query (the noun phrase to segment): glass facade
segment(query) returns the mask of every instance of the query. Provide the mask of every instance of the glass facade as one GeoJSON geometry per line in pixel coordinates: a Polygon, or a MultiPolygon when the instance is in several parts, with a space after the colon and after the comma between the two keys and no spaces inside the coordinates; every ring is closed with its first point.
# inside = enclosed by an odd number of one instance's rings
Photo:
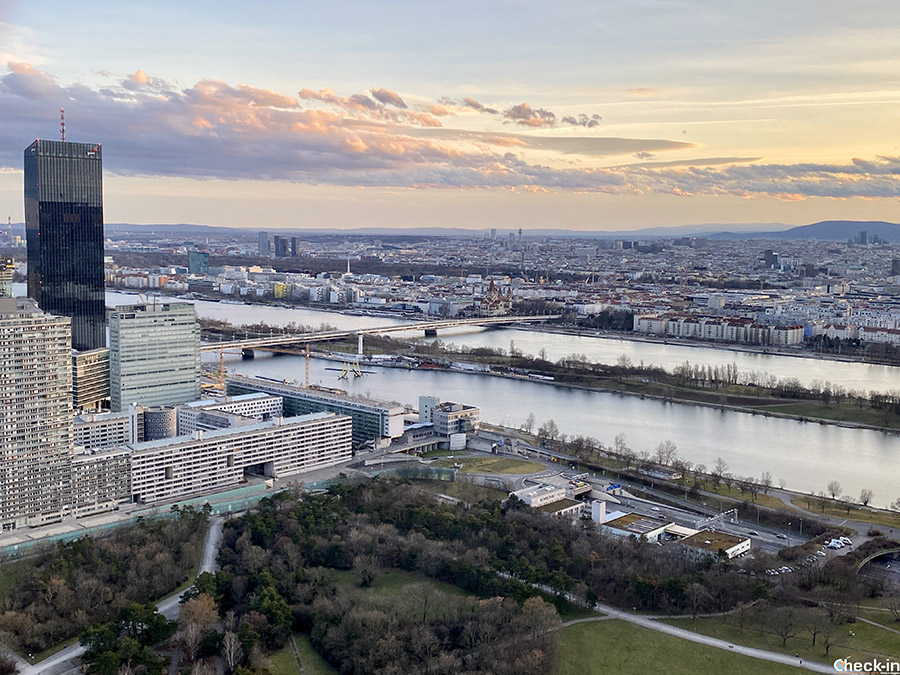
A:
{"type": "Polygon", "coordinates": [[[72,347],[81,351],[106,347],[103,253],[102,154],[100,145],[57,141],[37,140],[24,151],[25,189],[25,205],[28,271],[28,295],[37,302],[41,309],[51,314],[72,317],[72,347]]]}

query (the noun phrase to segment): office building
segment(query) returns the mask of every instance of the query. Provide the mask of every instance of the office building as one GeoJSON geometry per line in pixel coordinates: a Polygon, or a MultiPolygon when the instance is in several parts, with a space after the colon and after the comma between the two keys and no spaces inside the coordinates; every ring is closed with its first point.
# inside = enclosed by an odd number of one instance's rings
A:
{"type": "Polygon", "coordinates": [[[277,257],[288,257],[289,253],[289,238],[280,235],[276,235],[273,237],[274,249],[274,255],[277,257]]]}
{"type": "Polygon", "coordinates": [[[299,237],[293,236],[290,238],[291,246],[291,257],[298,257],[300,252],[301,245],[301,241],[299,237]]]}
{"type": "Polygon", "coordinates": [[[268,256],[270,253],[270,244],[268,236],[268,232],[264,231],[260,231],[258,234],[258,247],[259,255],[264,256],[268,256]]]}
{"type": "Polygon", "coordinates": [[[188,273],[194,275],[205,275],[209,274],[209,266],[210,254],[206,252],[196,251],[188,251],[188,273]]]}
{"type": "Polygon", "coordinates": [[[286,382],[279,383],[264,379],[238,376],[226,379],[226,394],[235,395],[262,392],[283,397],[284,415],[301,415],[318,412],[329,412],[349,416],[352,420],[353,443],[361,444],[366,442],[387,443],[402,436],[404,430],[403,417],[406,408],[398,404],[348,396],[344,393],[319,389],[307,388],[286,382]]]}
{"type": "Polygon", "coordinates": [[[480,421],[480,409],[474,406],[452,402],[441,402],[439,398],[434,396],[419,396],[419,414],[418,419],[419,423],[425,423],[432,422],[434,433],[441,436],[448,436],[459,433],[470,433],[478,430],[480,421]]]}
{"type": "Polygon", "coordinates": [[[110,382],[112,411],[120,411],[132,403],[149,406],[168,405],[194,401],[200,397],[200,329],[193,304],[183,302],[120,306],[110,312],[110,382]]]}
{"type": "Polygon", "coordinates": [[[71,367],[70,318],[47,315],[41,311],[35,302],[26,298],[0,298],[0,527],[6,530],[58,520],[67,513],[71,462],[73,451],[71,395],[71,367]]]}
{"type": "Polygon", "coordinates": [[[110,398],[110,356],[109,349],[105,348],[87,351],[72,351],[73,408],[77,411],[100,408],[110,398]]]}
{"type": "Polygon", "coordinates": [[[71,339],[73,348],[81,351],[106,347],[105,326],[102,178],[101,149],[99,145],[58,141],[35,140],[24,152],[25,188],[25,209],[28,273],[28,295],[37,302],[42,310],[51,314],[71,317],[71,339]]]}

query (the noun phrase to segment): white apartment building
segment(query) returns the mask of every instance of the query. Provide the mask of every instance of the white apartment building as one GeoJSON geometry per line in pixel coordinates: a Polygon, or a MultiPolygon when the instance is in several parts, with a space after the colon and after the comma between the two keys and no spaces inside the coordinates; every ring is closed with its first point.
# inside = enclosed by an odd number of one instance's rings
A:
{"type": "Polygon", "coordinates": [[[351,421],[350,417],[329,413],[315,413],[307,415],[278,419],[232,429],[223,429],[209,432],[197,431],[192,435],[147,442],[128,446],[131,464],[131,495],[134,502],[151,503],[233,486],[241,482],[246,473],[275,478],[279,478],[319,468],[332,466],[351,457],[351,421]]]}
{"type": "Polygon", "coordinates": [[[215,428],[221,428],[222,424],[215,422],[209,423],[209,413],[224,413],[262,421],[277,418],[283,415],[283,397],[262,392],[190,402],[178,408],[177,417],[178,435],[192,434],[196,430],[211,430],[215,428]]]}
{"type": "Polygon", "coordinates": [[[200,327],[196,320],[194,305],[188,303],[163,303],[116,307],[109,315],[110,339],[110,393],[112,410],[120,411],[132,403],[149,406],[177,404],[197,400],[200,396],[200,327]]]}
{"type": "Polygon", "coordinates": [[[74,418],[73,435],[74,445],[85,450],[98,450],[119,447],[129,444],[143,441],[144,411],[142,406],[131,405],[127,411],[79,415],[74,418]]]}
{"type": "Polygon", "coordinates": [[[25,298],[0,298],[0,527],[6,530],[58,520],[67,513],[70,467],[73,453],[71,391],[71,345],[70,318],[45,315],[33,300],[25,298]]]}

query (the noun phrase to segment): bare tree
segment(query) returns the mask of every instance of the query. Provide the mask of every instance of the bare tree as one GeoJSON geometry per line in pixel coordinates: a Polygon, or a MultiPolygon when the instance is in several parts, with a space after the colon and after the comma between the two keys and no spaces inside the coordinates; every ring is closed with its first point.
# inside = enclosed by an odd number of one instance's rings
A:
{"type": "Polygon", "coordinates": [[[796,636],[796,625],[795,608],[790,606],[785,606],[777,608],[769,614],[769,623],[773,630],[782,640],[782,647],[786,646],[787,639],[791,638],[796,636]]]}
{"type": "Polygon", "coordinates": [[[222,642],[222,657],[229,671],[233,671],[241,661],[243,654],[239,638],[236,633],[229,631],[224,634],[222,642]]]}
{"type": "Polygon", "coordinates": [[[864,507],[868,505],[871,501],[874,496],[874,493],[871,489],[865,488],[860,491],[859,501],[864,507]]]}
{"type": "Polygon", "coordinates": [[[535,422],[536,422],[534,413],[532,411],[527,417],[522,425],[521,429],[526,433],[531,434],[534,428],[535,422]]]}
{"type": "Polygon", "coordinates": [[[894,595],[887,596],[885,606],[889,611],[896,621],[900,621],[900,595],[894,595]]]}
{"type": "Polygon", "coordinates": [[[670,465],[677,457],[677,447],[675,443],[670,440],[665,440],[658,445],[653,460],[662,465],[670,465]]]}
{"type": "Polygon", "coordinates": [[[761,476],[759,483],[763,488],[765,494],[768,494],[768,490],[772,487],[773,483],[773,479],[772,474],[768,471],[764,471],[761,476]]]}
{"type": "Polygon", "coordinates": [[[717,457],[711,474],[716,487],[719,485],[723,478],[727,474],[729,466],[727,462],[721,457],[717,457]]]}
{"type": "Polygon", "coordinates": [[[840,482],[836,480],[833,480],[828,482],[826,489],[828,493],[834,501],[842,492],[842,486],[840,482]]]}

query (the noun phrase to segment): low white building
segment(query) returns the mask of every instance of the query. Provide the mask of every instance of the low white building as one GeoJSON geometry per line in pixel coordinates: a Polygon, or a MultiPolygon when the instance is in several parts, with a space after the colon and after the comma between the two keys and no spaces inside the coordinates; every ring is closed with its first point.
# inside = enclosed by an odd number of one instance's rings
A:
{"type": "Polygon", "coordinates": [[[694,559],[699,559],[710,556],[731,559],[737,556],[742,555],[750,551],[751,545],[751,539],[710,530],[702,530],[683,539],[678,543],[685,547],[685,554],[694,559]]]}

